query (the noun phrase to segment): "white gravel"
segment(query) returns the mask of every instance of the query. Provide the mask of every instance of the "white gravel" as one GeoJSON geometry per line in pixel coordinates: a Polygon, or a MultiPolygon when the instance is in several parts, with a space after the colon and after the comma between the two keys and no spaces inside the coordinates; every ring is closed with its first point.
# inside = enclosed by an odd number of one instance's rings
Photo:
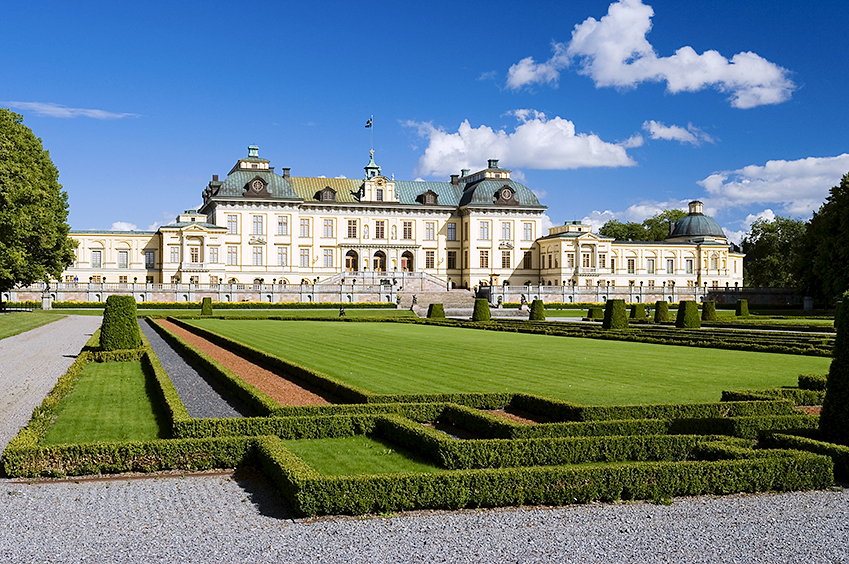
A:
{"type": "Polygon", "coordinates": [[[284,562],[288,563],[477,562],[633,562],[643,564],[667,562],[729,563],[849,563],[849,491],[679,498],[669,506],[641,503],[447,512],[412,512],[395,516],[295,520],[263,476],[241,471],[236,476],[168,477],[128,480],[34,483],[0,480],[0,562],[284,562]]]}

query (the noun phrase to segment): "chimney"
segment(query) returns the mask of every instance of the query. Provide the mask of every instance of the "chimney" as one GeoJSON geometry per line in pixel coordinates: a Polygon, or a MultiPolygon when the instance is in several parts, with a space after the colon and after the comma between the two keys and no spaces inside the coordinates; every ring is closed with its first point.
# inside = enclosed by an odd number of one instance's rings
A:
{"type": "Polygon", "coordinates": [[[461,177],[465,177],[469,175],[470,169],[461,169],[461,177]]]}
{"type": "Polygon", "coordinates": [[[290,177],[290,168],[286,167],[284,168],[283,169],[283,178],[289,179],[288,178],[290,177]]]}
{"type": "Polygon", "coordinates": [[[493,169],[498,168],[498,159],[489,159],[488,162],[488,168],[493,169]]]}
{"type": "Polygon", "coordinates": [[[218,176],[217,174],[212,176],[212,181],[214,182],[218,182],[218,176]]]}
{"type": "Polygon", "coordinates": [[[451,177],[451,184],[454,185],[458,185],[459,183],[459,175],[457,174],[452,174],[451,177]]]}

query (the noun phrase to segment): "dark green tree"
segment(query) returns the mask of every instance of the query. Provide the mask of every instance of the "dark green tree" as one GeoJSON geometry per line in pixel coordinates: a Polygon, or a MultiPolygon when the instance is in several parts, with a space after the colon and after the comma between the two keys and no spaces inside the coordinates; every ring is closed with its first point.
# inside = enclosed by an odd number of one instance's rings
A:
{"type": "Polygon", "coordinates": [[[676,221],[686,216],[686,212],[675,209],[667,209],[640,223],[632,222],[622,223],[615,219],[607,222],[598,230],[599,235],[613,238],[617,240],[650,241],[662,241],[666,239],[669,233],[669,223],[676,221]]]}
{"type": "Polygon", "coordinates": [[[799,247],[805,234],[806,226],[804,221],[791,219],[780,216],[771,221],[759,219],[753,223],[749,232],[742,242],[742,250],[745,254],[744,263],[744,280],[746,286],[763,287],[794,287],[798,285],[795,275],[795,267],[799,247]]]}
{"type": "Polygon", "coordinates": [[[139,348],[142,344],[139,327],[136,315],[137,308],[134,296],[118,295],[112,295],[107,298],[101,327],[100,340],[101,349],[107,351],[139,348]]]}
{"type": "Polygon", "coordinates": [[[833,304],[849,287],[849,174],[845,174],[839,185],[832,188],[826,201],[807,224],[807,228],[798,251],[795,273],[800,290],[805,294],[813,297],[823,303],[833,304]]]}
{"type": "Polygon", "coordinates": [[[70,229],[67,223],[68,206],[67,197],[58,181],[58,172],[41,142],[22,121],[22,116],[0,107],[0,290],[7,290],[18,284],[30,284],[41,280],[58,279],[66,268],[73,263],[76,244],[68,235],[70,229]]]}
{"type": "Polygon", "coordinates": [[[702,303],[702,308],[701,321],[717,321],[716,306],[716,301],[709,300],[702,303]]]}
{"type": "Polygon", "coordinates": [[[533,300],[530,307],[529,316],[529,321],[544,321],[546,317],[543,300],[533,300]]]}
{"type": "Polygon", "coordinates": [[[658,300],[655,304],[654,321],[655,323],[668,322],[669,320],[669,312],[668,303],[664,300],[658,300]]]}
{"type": "Polygon", "coordinates": [[[612,299],[607,300],[602,325],[603,329],[624,329],[628,328],[628,314],[625,300],[621,299],[612,299]]]}
{"type": "Polygon", "coordinates": [[[491,314],[488,300],[481,298],[477,298],[475,301],[472,319],[472,321],[490,321],[491,318],[491,314]]]}
{"type": "Polygon", "coordinates": [[[819,427],[823,440],[840,444],[849,445],[849,292],[846,292],[838,303],[835,318],[835,325],[837,333],[834,349],[834,354],[826,382],[826,389],[819,421],[819,427]]]}
{"type": "Polygon", "coordinates": [[[681,328],[701,328],[701,320],[698,305],[695,301],[689,300],[684,300],[679,302],[676,319],[676,327],[681,328]]]}

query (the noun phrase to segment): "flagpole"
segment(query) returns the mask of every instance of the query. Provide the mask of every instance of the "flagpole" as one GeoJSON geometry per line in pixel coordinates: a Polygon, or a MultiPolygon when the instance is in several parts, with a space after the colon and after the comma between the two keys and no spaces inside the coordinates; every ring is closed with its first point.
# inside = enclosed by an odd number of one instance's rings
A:
{"type": "Polygon", "coordinates": [[[370,128],[370,150],[373,151],[373,135],[374,131],[373,118],[373,113],[370,118],[371,127],[370,128]]]}

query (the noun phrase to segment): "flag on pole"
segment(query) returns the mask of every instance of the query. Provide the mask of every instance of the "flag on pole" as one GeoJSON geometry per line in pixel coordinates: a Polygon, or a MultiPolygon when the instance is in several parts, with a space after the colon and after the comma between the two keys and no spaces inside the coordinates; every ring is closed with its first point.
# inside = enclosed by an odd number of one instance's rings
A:
{"type": "Polygon", "coordinates": [[[372,119],[368,119],[365,125],[366,128],[371,128],[372,126],[372,119]]]}

